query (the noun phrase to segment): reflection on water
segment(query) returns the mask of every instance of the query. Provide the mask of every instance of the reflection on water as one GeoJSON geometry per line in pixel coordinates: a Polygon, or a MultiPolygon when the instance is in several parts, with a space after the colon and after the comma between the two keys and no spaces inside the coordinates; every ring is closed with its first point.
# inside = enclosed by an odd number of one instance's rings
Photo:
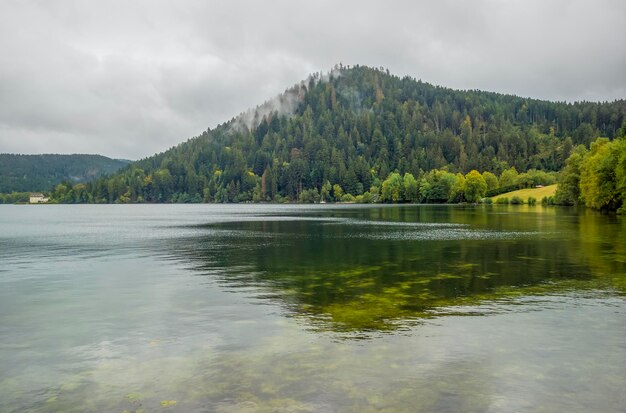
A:
{"type": "Polygon", "coordinates": [[[233,412],[381,412],[510,412],[618,412],[624,409],[626,321],[626,219],[584,211],[542,207],[353,206],[331,207],[271,206],[0,206],[0,412],[200,411],[233,412]]]}
{"type": "Polygon", "coordinates": [[[253,285],[264,290],[264,298],[282,302],[296,315],[305,315],[314,328],[348,332],[392,330],[416,319],[451,313],[477,314],[452,307],[481,304],[488,300],[503,300],[530,294],[554,293],[565,290],[612,289],[624,291],[625,256],[623,223],[612,218],[593,215],[583,217],[565,214],[557,221],[554,216],[518,211],[487,213],[483,210],[423,206],[419,208],[385,208],[311,212],[305,215],[308,219],[293,220],[270,216],[262,220],[200,225],[207,233],[173,241],[174,256],[182,255],[191,260],[195,270],[213,277],[217,271],[224,286],[248,288],[253,285]]]}

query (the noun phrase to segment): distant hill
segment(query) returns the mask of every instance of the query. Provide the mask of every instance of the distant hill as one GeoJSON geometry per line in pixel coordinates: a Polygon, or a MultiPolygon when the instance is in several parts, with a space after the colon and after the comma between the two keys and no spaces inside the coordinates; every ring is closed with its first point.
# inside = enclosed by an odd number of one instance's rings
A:
{"type": "MultiPolygon", "coordinates": [[[[318,194],[324,199],[329,191],[357,196],[369,190],[381,189],[381,183],[396,170],[401,175],[410,174],[419,180],[429,171],[439,169],[453,174],[466,173],[474,169],[500,175],[512,166],[521,172],[530,170],[559,171],[577,144],[588,145],[598,136],[615,137],[626,116],[626,101],[604,102],[553,102],[476,90],[462,91],[432,85],[410,77],[398,77],[383,69],[358,66],[350,68],[339,66],[327,75],[316,74],[289,89],[283,94],[221,125],[164,152],[136,162],[109,177],[89,182],[84,188],[65,188],[55,198],[60,202],[228,202],[301,200],[305,194],[318,194]]],[[[430,198],[420,189],[419,200],[446,199],[448,195],[430,198]]]]}
{"type": "Polygon", "coordinates": [[[33,155],[7,154],[0,154],[0,193],[39,191],[50,191],[56,185],[63,181],[68,181],[72,183],[82,183],[117,171],[130,163],[130,161],[113,159],[99,155],[74,154],[70,155],[51,154],[33,155]]]}

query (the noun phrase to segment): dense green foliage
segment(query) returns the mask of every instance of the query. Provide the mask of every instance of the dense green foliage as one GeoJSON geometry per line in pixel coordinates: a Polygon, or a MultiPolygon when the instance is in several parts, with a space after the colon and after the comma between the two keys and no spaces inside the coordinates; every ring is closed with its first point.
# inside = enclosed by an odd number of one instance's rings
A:
{"type": "Polygon", "coordinates": [[[63,183],[52,196],[59,202],[212,202],[354,200],[366,202],[379,198],[389,202],[410,201],[443,202],[465,200],[475,201],[479,194],[496,191],[504,192],[530,183],[520,183],[517,171],[559,171],[575,145],[587,145],[598,136],[614,136],[626,113],[626,102],[600,103],[556,103],[480,91],[460,91],[434,86],[408,77],[398,78],[381,69],[339,67],[326,78],[317,75],[287,91],[281,97],[258,108],[256,113],[247,113],[167,151],[134,163],[119,173],[77,188],[63,183]],[[471,170],[488,172],[493,175],[481,175],[484,182],[475,183],[476,174],[471,175],[469,193],[461,179],[471,170]],[[501,175],[496,186],[496,175],[501,175]]]}
{"type": "Polygon", "coordinates": [[[618,211],[626,214],[626,132],[623,137],[611,141],[606,138],[599,138],[592,142],[589,150],[582,146],[576,148],[567,161],[565,167],[561,173],[555,202],[566,205],[585,205],[592,208],[601,210],[618,211]]]}
{"type": "Polygon", "coordinates": [[[11,193],[5,193],[7,194],[0,193],[0,204],[28,203],[31,196],[29,192],[13,192],[11,193]]]}
{"type": "Polygon", "coordinates": [[[127,165],[127,161],[117,160],[98,155],[84,155],[80,154],[68,155],[50,154],[36,155],[0,154],[0,193],[36,191],[49,191],[56,185],[63,181],[75,183],[85,182],[106,174],[110,174],[127,165]]]}

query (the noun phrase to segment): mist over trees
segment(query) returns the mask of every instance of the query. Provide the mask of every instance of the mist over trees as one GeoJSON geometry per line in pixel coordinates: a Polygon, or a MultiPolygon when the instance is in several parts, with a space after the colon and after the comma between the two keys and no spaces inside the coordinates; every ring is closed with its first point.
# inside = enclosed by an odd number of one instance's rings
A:
{"type": "Polygon", "coordinates": [[[617,136],[626,114],[626,102],[622,100],[609,103],[567,103],[551,102],[481,91],[459,91],[433,85],[408,77],[400,78],[383,69],[338,66],[327,76],[316,75],[288,91],[289,111],[264,111],[236,118],[166,151],[134,163],[116,174],[77,186],[64,182],[55,188],[52,198],[59,202],[283,202],[353,201],[362,202],[475,202],[483,196],[512,189],[556,182],[556,171],[570,167],[567,161],[579,151],[578,146],[587,147],[599,136],[608,137],[607,142],[617,136]]]}

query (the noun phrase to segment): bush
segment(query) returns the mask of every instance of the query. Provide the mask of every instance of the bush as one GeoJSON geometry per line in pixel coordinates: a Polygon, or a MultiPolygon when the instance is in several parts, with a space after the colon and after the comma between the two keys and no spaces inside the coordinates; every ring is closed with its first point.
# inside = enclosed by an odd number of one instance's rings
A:
{"type": "Polygon", "coordinates": [[[501,197],[496,199],[496,204],[509,204],[509,199],[506,197],[501,197]]]}
{"type": "Polygon", "coordinates": [[[355,198],[353,195],[349,194],[344,194],[341,198],[341,202],[347,203],[351,203],[355,202],[355,198]]]}
{"type": "Polygon", "coordinates": [[[541,203],[543,206],[552,205],[556,205],[556,200],[554,196],[544,196],[541,201],[541,203]]]}
{"type": "Polygon", "coordinates": [[[373,202],[373,198],[370,192],[368,191],[367,191],[361,195],[357,196],[356,201],[359,203],[371,203],[373,202]]]}
{"type": "Polygon", "coordinates": [[[523,199],[521,197],[517,196],[513,196],[510,201],[510,204],[516,205],[520,205],[524,203],[523,199]]]}
{"type": "Polygon", "coordinates": [[[489,205],[493,203],[493,202],[492,198],[484,198],[483,201],[483,203],[489,205]]]}
{"type": "Polygon", "coordinates": [[[528,205],[532,206],[536,205],[537,201],[537,199],[531,196],[529,196],[527,201],[528,205]]]}
{"type": "Polygon", "coordinates": [[[319,202],[320,198],[320,196],[317,190],[318,189],[312,188],[314,189],[306,189],[301,192],[300,197],[300,202],[305,203],[314,203],[319,202]]]}

